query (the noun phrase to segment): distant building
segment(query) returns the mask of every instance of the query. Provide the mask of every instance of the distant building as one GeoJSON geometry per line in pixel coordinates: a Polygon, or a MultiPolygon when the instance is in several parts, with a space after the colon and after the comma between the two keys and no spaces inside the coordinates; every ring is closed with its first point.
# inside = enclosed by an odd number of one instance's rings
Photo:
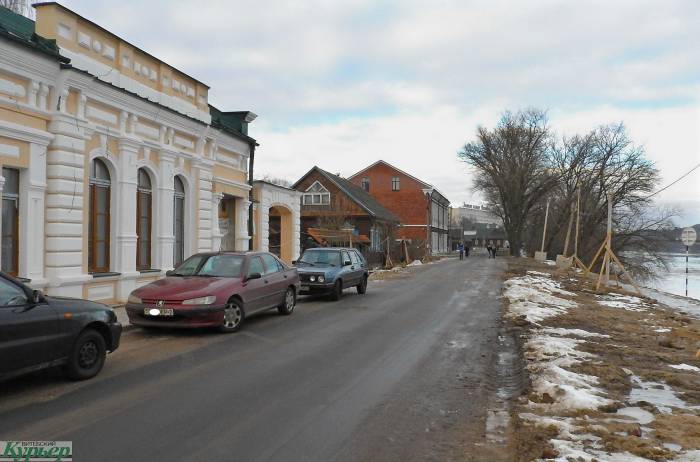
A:
{"type": "Polygon", "coordinates": [[[486,223],[499,226],[503,226],[503,222],[502,219],[485,206],[468,204],[465,203],[461,206],[451,208],[451,226],[458,226],[462,224],[463,219],[466,219],[473,223],[486,223]]]}
{"type": "Polygon", "coordinates": [[[504,229],[502,219],[485,206],[466,204],[466,203],[461,206],[451,208],[450,233],[449,231],[451,246],[454,251],[461,241],[473,247],[482,247],[487,244],[491,244],[500,247],[507,247],[508,243],[504,229]]]}
{"type": "Polygon", "coordinates": [[[409,174],[382,160],[380,160],[351,176],[349,180],[364,190],[382,205],[399,217],[401,224],[397,232],[397,238],[428,243],[425,250],[428,254],[448,251],[449,207],[449,200],[433,186],[409,174]]]}

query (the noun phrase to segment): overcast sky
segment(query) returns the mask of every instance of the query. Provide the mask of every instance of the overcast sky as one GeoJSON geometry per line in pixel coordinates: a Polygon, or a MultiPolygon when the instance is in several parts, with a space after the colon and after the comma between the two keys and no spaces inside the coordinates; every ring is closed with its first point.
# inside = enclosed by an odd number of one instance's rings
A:
{"type": "MultiPolygon", "coordinates": [[[[346,176],[381,158],[435,185],[455,204],[480,201],[471,188],[469,171],[455,155],[464,143],[473,139],[477,125],[493,127],[502,111],[533,106],[548,110],[552,126],[561,134],[582,133],[602,123],[624,121],[636,143],[643,145],[668,184],[700,162],[700,1],[619,1],[397,1],[365,0],[312,2],[268,1],[119,1],[69,0],[64,5],[211,86],[210,102],[223,110],[251,110],[259,115],[249,131],[261,144],[256,157],[256,177],[266,174],[294,181],[314,165],[346,176]]],[[[685,215],[678,224],[700,223],[700,170],[659,195],[659,202],[682,205],[685,215]]]]}

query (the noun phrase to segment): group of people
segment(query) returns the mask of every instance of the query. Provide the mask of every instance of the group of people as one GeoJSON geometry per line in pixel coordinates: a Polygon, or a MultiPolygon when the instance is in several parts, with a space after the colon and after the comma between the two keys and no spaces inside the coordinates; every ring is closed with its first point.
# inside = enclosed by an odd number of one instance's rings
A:
{"type": "MultiPolygon", "coordinates": [[[[470,248],[469,246],[464,244],[465,243],[460,242],[457,248],[459,255],[460,260],[463,260],[464,258],[469,256],[470,248]]],[[[496,258],[496,255],[498,248],[497,246],[491,244],[487,244],[486,249],[488,253],[488,258],[496,258]]]]}

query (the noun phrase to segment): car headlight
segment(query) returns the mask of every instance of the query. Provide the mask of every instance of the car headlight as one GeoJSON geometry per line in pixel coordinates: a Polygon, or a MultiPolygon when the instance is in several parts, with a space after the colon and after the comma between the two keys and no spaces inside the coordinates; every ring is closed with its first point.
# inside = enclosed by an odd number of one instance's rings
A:
{"type": "Polygon", "coordinates": [[[309,282],[314,282],[316,281],[316,277],[312,275],[313,276],[310,276],[309,280],[311,281],[309,282]]]}
{"type": "Polygon", "coordinates": [[[142,303],[142,299],[132,294],[131,294],[128,296],[127,303],[140,304],[142,303]]]}
{"type": "Polygon", "coordinates": [[[325,277],[323,275],[319,275],[318,278],[318,282],[323,283],[325,281],[325,277]]]}
{"type": "Polygon", "coordinates": [[[216,300],[216,296],[211,295],[209,296],[201,297],[185,300],[181,303],[184,305],[208,305],[213,304],[216,300]]]}

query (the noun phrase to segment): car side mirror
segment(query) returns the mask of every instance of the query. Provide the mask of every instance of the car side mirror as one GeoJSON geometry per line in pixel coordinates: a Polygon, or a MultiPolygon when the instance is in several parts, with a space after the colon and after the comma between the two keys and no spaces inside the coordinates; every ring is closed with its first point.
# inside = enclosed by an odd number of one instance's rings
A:
{"type": "Polygon", "coordinates": [[[345,260],[344,262],[344,266],[348,266],[352,265],[352,264],[351,260],[345,260]]]}
{"type": "Polygon", "coordinates": [[[172,276],[174,274],[174,270],[168,270],[167,272],[166,270],[165,276],[172,276]]]}
{"type": "Polygon", "coordinates": [[[39,290],[33,290],[31,298],[31,302],[34,304],[38,304],[44,302],[45,300],[43,293],[39,290]]]}
{"type": "Polygon", "coordinates": [[[262,275],[260,273],[256,272],[255,273],[251,273],[246,277],[246,281],[258,279],[262,279],[262,275]]]}

